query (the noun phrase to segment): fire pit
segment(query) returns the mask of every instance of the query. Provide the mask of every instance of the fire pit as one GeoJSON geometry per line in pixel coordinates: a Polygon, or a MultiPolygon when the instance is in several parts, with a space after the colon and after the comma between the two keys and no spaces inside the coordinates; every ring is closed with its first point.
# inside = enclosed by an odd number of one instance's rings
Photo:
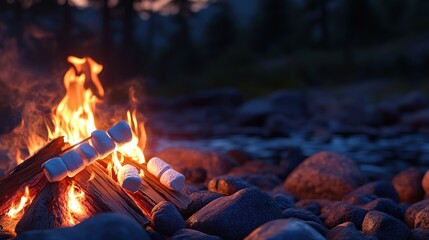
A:
{"type": "Polygon", "coordinates": [[[23,160],[18,153],[16,161],[20,164],[0,179],[0,224],[3,232],[8,233],[12,236],[16,233],[37,229],[46,229],[73,226],[94,215],[105,212],[113,212],[133,218],[142,226],[146,226],[152,209],[158,203],[166,200],[172,202],[177,208],[186,209],[191,200],[188,196],[180,192],[172,190],[162,184],[159,179],[148,171],[143,151],[146,144],[146,134],[143,121],[137,119],[136,101],[132,88],[130,92],[131,106],[124,117],[131,128],[132,138],[125,144],[117,146],[112,153],[93,163],[72,177],[67,177],[63,180],[49,182],[42,170],[42,165],[50,159],[60,156],[72,148],[86,140],[99,126],[95,116],[96,107],[105,93],[98,76],[103,67],[88,57],[83,58],[69,57],[68,60],[72,65],[64,76],[64,85],[66,89],[66,94],[59,104],[53,108],[51,119],[46,119],[46,126],[48,135],[46,139],[39,135],[34,130],[28,138],[28,149],[32,156],[23,160]],[[119,174],[124,165],[137,169],[137,173],[141,178],[141,185],[135,193],[123,189],[118,182],[119,174]]]}

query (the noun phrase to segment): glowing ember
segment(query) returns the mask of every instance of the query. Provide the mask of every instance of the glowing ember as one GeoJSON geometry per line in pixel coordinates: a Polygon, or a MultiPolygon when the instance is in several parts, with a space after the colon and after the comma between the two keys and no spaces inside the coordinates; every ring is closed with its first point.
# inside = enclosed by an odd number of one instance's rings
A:
{"type": "Polygon", "coordinates": [[[14,219],[18,219],[23,215],[24,211],[23,211],[25,207],[29,205],[32,201],[33,200],[30,196],[30,193],[29,188],[27,185],[25,188],[25,191],[23,195],[20,200],[19,204],[12,204],[11,208],[10,209],[7,213],[8,216],[14,219]]]}
{"type": "Polygon", "coordinates": [[[84,206],[80,203],[84,201],[85,197],[85,193],[80,189],[76,186],[75,182],[71,182],[73,183],[68,187],[67,194],[67,215],[68,219],[67,220],[68,224],[73,225],[79,222],[76,218],[77,218],[81,219],[87,217],[86,214],[87,216],[84,206]]]}

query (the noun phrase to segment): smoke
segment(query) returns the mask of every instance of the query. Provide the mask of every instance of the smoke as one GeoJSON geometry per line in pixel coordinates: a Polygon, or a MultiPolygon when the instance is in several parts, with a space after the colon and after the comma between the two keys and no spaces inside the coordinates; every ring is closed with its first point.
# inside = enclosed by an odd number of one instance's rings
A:
{"type": "Polygon", "coordinates": [[[17,154],[24,156],[29,154],[26,149],[26,144],[28,140],[28,136],[33,132],[43,137],[47,135],[45,124],[46,117],[50,115],[50,110],[64,92],[61,87],[61,73],[54,74],[50,73],[48,77],[43,73],[29,67],[25,64],[25,53],[18,47],[17,40],[13,38],[8,39],[4,38],[0,42],[0,134],[0,170],[8,169],[15,165],[15,161],[17,154]]]}

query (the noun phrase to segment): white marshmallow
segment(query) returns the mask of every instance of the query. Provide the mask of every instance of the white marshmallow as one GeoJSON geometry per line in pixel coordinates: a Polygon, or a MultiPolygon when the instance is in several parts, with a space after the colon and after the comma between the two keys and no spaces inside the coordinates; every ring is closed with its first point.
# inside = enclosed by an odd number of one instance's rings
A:
{"type": "Polygon", "coordinates": [[[65,164],[61,158],[57,157],[50,159],[43,164],[42,165],[43,171],[45,175],[49,182],[55,182],[63,180],[67,175],[67,168],[65,164]]]}
{"type": "Polygon", "coordinates": [[[91,137],[90,142],[93,147],[98,154],[100,158],[104,158],[110,154],[115,148],[115,144],[113,141],[104,131],[100,130],[96,130],[91,133],[91,137]]]}
{"type": "Polygon", "coordinates": [[[131,141],[133,137],[132,132],[130,127],[126,122],[122,120],[113,126],[109,129],[108,128],[108,133],[111,138],[116,144],[121,145],[122,145],[131,141]]]}
{"type": "Polygon", "coordinates": [[[165,186],[172,190],[179,191],[182,189],[185,183],[185,176],[178,172],[173,169],[168,169],[161,175],[160,182],[165,186]]]}
{"type": "Polygon", "coordinates": [[[80,145],[75,149],[78,154],[79,154],[85,165],[88,165],[98,159],[98,154],[95,150],[90,144],[85,142],[86,143],[84,143],[80,145]]]}
{"type": "Polygon", "coordinates": [[[147,165],[147,168],[150,173],[158,178],[160,178],[163,173],[167,170],[171,168],[171,166],[167,163],[161,159],[157,157],[154,157],[150,159],[147,165]]]}
{"type": "Polygon", "coordinates": [[[118,175],[118,181],[122,188],[123,188],[131,192],[136,192],[140,187],[142,182],[138,171],[134,166],[130,165],[126,164],[128,165],[125,165],[119,170],[118,175]]]}
{"type": "Polygon", "coordinates": [[[61,158],[65,164],[67,168],[67,174],[69,177],[73,177],[85,168],[85,164],[76,150],[70,150],[62,155],[61,158]]]}

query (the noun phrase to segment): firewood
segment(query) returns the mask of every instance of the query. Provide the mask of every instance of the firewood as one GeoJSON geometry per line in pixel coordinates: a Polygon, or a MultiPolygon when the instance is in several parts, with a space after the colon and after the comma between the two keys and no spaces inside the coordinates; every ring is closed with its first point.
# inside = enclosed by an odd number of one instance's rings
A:
{"type": "Polygon", "coordinates": [[[45,181],[45,184],[39,192],[25,213],[15,227],[15,232],[18,233],[30,230],[41,229],[49,229],[63,226],[66,220],[64,216],[66,205],[66,193],[67,187],[70,183],[70,179],[64,179],[66,180],[52,183],[45,181]]]}
{"type": "Polygon", "coordinates": [[[42,172],[41,165],[46,161],[51,158],[58,156],[66,145],[63,137],[59,137],[49,142],[42,148],[22,163],[14,168],[10,173],[0,180],[0,206],[5,206],[5,202],[6,202],[20,190],[24,185],[28,185],[31,181],[32,178],[42,172]]]}

